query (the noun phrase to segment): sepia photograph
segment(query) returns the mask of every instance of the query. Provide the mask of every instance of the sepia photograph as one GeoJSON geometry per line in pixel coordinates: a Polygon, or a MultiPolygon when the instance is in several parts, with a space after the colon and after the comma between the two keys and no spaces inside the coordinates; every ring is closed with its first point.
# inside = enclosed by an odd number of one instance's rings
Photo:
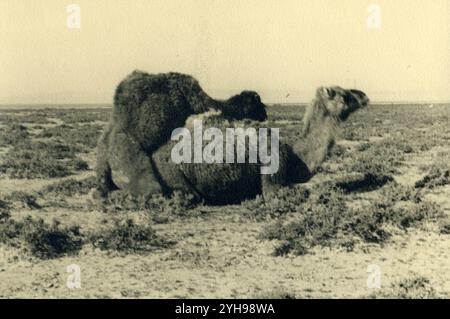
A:
{"type": "Polygon", "coordinates": [[[450,299],[450,2],[446,0],[243,0],[69,0],[0,0],[0,299],[172,299],[170,313],[203,317],[221,314],[276,314],[281,309],[272,299],[450,299]],[[229,300],[219,305],[192,302],[188,299],[229,300]]]}

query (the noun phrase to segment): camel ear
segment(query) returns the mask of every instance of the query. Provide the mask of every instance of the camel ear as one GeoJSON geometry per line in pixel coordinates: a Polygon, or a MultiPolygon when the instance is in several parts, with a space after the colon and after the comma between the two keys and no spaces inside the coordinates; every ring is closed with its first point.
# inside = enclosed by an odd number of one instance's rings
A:
{"type": "Polygon", "coordinates": [[[324,87],[320,87],[317,91],[317,96],[322,98],[329,99],[334,99],[334,98],[336,95],[336,91],[332,88],[324,87]]]}
{"type": "Polygon", "coordinates": [[[327,89],[324,87],[319,87],[316,91],[316,96],[319,98],[328,98],[328,96],[327,89]]]}

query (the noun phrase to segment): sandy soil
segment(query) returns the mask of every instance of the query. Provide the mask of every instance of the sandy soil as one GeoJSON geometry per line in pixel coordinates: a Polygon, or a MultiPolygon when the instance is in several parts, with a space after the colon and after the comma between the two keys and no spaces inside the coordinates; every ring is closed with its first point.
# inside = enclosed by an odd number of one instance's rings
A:
{"type": "MultiPolygon", "coordinates": [[[[221,215],[212,214],[205,218],[196,218],[188,222],[172,223],[157,228],[158,232],[172,235],[178,242],[175,247],[154,252],[146,256],[110,254],[87,247],[77,256],[45,261],[24,257],[20,252],[3,246],[0,250],[0,280],[1,284],[0,297],[43,297],[47,298],[62,297],[93,297],[196,298],[215,298],[256,297],[277,291],[291,293],[300,298],[321,297],[331,298],[340,297],[363,297],[374,293],[373,289],[367,289],[368,264],[377,264],[381,269],[382,287],[389,287],[392,283],[407,277],[419,275],[429,278],[436,290],[444,294],[450,292],[450,262],[449,258],[450,240],[448,236],[443,236],[424,230],[415,230],[407,234],[395,236],[389,244],[383,247],[374,245],[347,252],[317,247],[311,254],[295,257],[272,257],[273,243],[260,241],[256,238],[264,223],[241,222],[237,214],[221,215]],[[81,267],[82,289],[71,289],[66,288],[67,275],[66,267],[74,263],[81,267]]],[[[76,217],[69,217],[76,220],[103,218],[93,213],[81,213],[76,217]]],[[[61,219],[66,215],[61,212],[56,212],[61,219]]],[[[55,213],[49,212],[49,218],[55,213]]]]}
{"type": "MultiPolygon", "coordinates": [[[[382,290],[403,279],[415,276],[423,276],[429,279],[436,291],[443,296],[450,296],[450,236],[440,234],[433,230],[437,225],[431,224],[405,232],[396,232],[391,240],[384,245],[366,244],[358,246],[351,253],[337,248],[314,248],[309,254],[302,256],[273,257],[274,242],[260,240],[258,236],[267,221],[254,221],[242,216],[239,206],[229,206],[221,208],[205,207],[201,214],[180,220],[171,220],[167,223],[154,225],[155,230],[162,236],[176,241],[176,245],[143,255],[123,255],[119,253],[100,251],[87,244],[77,256],[46,260],[41,260],[30,256],[18,249],[0,244],[0,297],[87,298],[246,298],[266,296],[279,292],[288,293],[300,298],[340,298],[367,297],[378,291],[367,287],[368,267],[372,263],[380,266],[382,290]],[[69,264],[78,264],[81,269],[81,289],[69,289],[66,285],[69,274],[66,269],[69,264]]],[[[67,224],[79,224],[83,230],[96,229],[108,215],[97,211],[76,211],[47,207],[41,210],[20,209],[12,212],[14,218],[22,218],[28,215],[39,216],[50,222],[55,217],[67,224]]],[[[440,150],[450,150],[449,144],[419,154],[409,155],[399,174],[395,176],[396,181],[405,185],[412,185],[425,174],[419,167],[431,163],[440,150]]],[[[3,177],[1,181],[0,194],[7,194],[15,190],[36,191],[53,182],[48,180],[16,180],[3,177]]],[[[450,185],[427,191],[426,198],[439,203],[445,213],[450,215],[450,185]]],[[[343,141],[339,144],[351,150],[358,146],[359,142],[343,141]]],[[[83,204],[89,200],[88,195],[75,197],[70,200],[83,204]]],[[[95,152],[85,155],[91,167],[95,162],[95,152]]],[[[133,219],[146,218],[140,213],[129,214],[133,219]]],[[[90,176],[93,172],[89,171],[75,177],[82,178],[90,176]]],[[[318,175],[310,183],[330,177],[318,175]]]]}

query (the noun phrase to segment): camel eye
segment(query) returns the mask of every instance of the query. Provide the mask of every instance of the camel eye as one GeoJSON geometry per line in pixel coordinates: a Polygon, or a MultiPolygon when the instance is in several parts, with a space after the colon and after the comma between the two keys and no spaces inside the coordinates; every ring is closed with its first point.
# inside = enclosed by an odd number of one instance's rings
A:
{"type": "Polygon", "coordinates": [[[328,88],[326,89],[327,91],[327,93],[330,98],[334,98],[336,94],[336,91],[332,89],[328,88]]]}

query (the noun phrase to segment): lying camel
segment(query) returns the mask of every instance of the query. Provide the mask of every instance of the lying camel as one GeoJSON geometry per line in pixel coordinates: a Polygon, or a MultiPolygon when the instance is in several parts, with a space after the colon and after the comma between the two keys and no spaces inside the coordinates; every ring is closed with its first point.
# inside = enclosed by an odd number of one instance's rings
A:
{"type": "Polygon", "coordinates": [[[163,191],[152,160],[153,152],[169,141],[172,131],[176,128],[184,125],[187,118],[194,114],[200,114],[211,109],[219,110],[223,117],[233,119],[250,119],[262,121],[267,117],[265,107],[257,93],[252,91],[245,91],[224,101],[215,100],[207,95],[202,89],[196,79],[189,75],[176,73],[150,74],[140,71],[134,71],[123,80],[115,90],[113,113],[109,124],[99,140],[97,147],[97,165],[96,169],[99,195],[103,197],[120,186],[120,179],[124,178],[128,187],[132,193],[147,194],[163,191]],[[115,181],[111,180],[113,171],[115,175],[115,181]]]}
{"type": "MultiPolygon", "coordinates": [[[[152,154],[152,161],[163,193],[170,196],[175,190],[192,195],[196,200],[211,204],[227,204],[238,203],[243,200],[252,198],[259,194],[267,196],[281,187],[297,183],[304,183],[312,177],[333,146],[340,124],[348,118],[350,114],[368,105],[369,100],[365,94],[358,90],[346,90],[339,87],[319,88],[316,93],[316,97],[307,108],[304,118],[303,129],[297,140],[292,146],[284,143],[279,144],[279,167],[277,173],[266,175],[260,173],[261,163],[184,163],[175,164],[171,156],[175,141],[169,141],[158,149],[152,154]]],[[[132,176],[125,176],[121,179],[119,175],[116,182],[121,186],[115,186],[137,195],[142,194],[133,187],[132,176]]],[[[128,154],[116,163],[126,173],[126,167],[135,165],[137,160],[134,154],[128,154]]],[[[212,122],[216,125],[221,121],[216,119],[212,122]]],[[[110,182],[116,183],[115,176],[110,182]]],[[[117,154],[110,154],[111,157],[117,157],[117,154]]]]}

